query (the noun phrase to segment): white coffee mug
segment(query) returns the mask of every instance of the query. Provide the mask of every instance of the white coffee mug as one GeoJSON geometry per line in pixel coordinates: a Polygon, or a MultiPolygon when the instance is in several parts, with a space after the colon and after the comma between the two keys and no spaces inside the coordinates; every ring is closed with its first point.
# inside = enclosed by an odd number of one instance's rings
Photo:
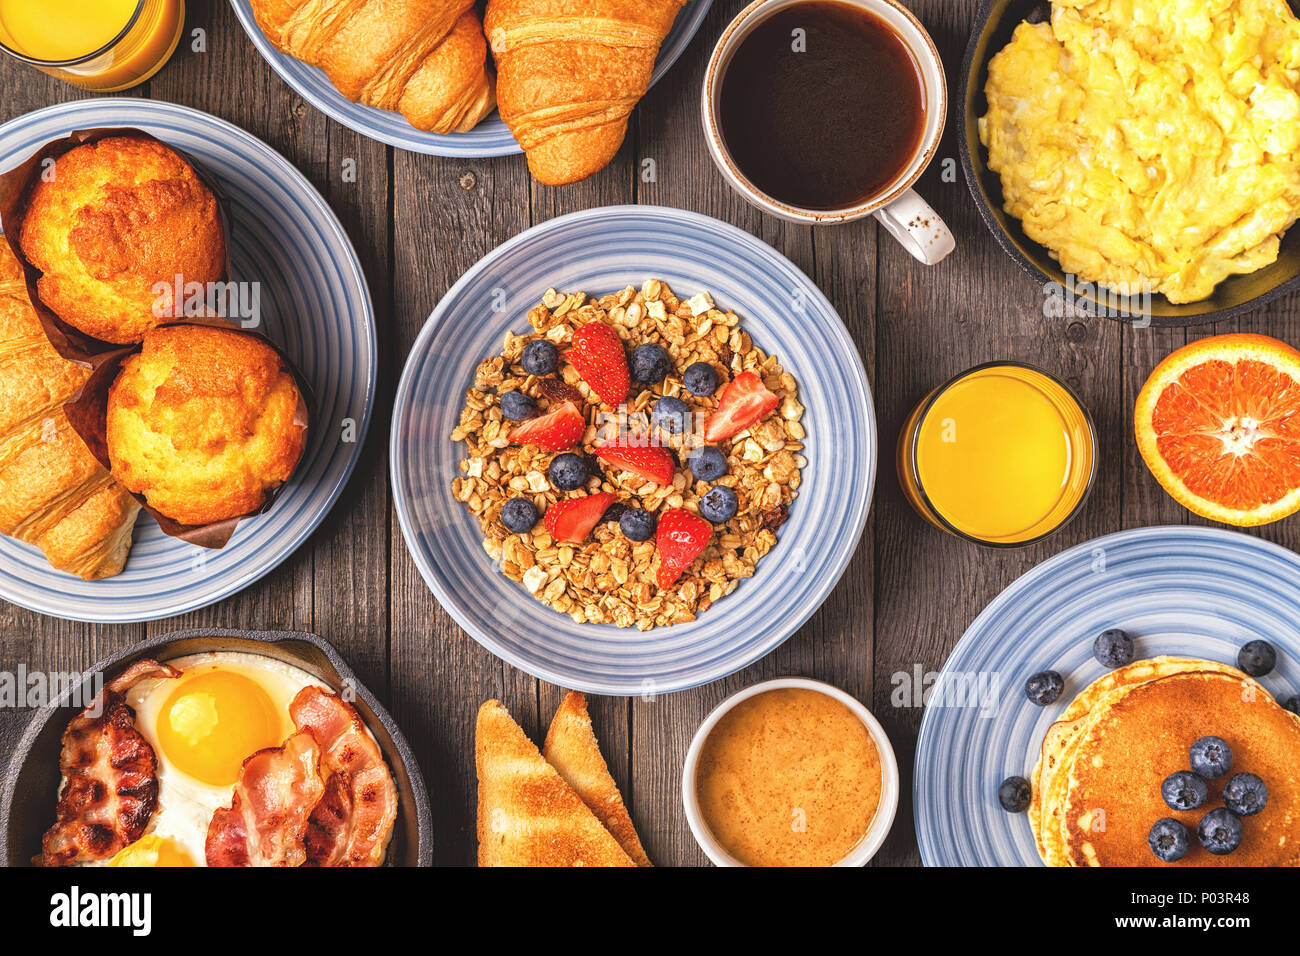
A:
{"type": "Polygon", "coordinates": [[[880,18],[909,49],[919,69],[924,95],[924,127],[916,152],[898,176],[878,193],[851,207],[829,210],[806,209],[786,204],[760,191],[747,179],[730,156],[721,133],[718,115],[722,79],[735,51],[752,30],[776,12],[809,0],[755,0],[730,23],[717,43],[707,67],[702,96],[702,118],[710,153],[729,184],[757,208],[789,221],[817,224],[849,222],[872,214],[914,257],[930,266],[939,262],[956,248],[952,233],[931,206],[911,188],[932,160],[938,148],[946,120],[948,96],[943,65],[935,43],[913,14],[894,0],[838,0],[861,7],[880,18]]]}

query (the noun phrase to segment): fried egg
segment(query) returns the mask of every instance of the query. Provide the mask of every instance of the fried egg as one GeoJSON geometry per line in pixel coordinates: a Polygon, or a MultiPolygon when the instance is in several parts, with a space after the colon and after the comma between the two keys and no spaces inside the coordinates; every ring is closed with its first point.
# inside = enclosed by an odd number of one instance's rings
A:
{"type": "Polygon", "coordinates": [[[228,806],[244,760],[259,750],[280,746],[295,730],[287,708],[303,686],[328,686],[297,667],[260,655],[231,652],[213,652],[166,661],[183,672],[179,678],[142,681],[128,693],[126,702],[136,714],[135,726],[156,752],[159,789],[158,806],[142,838],[121,850],[107,865],[141,867],[204,866],[207,831],[215,809],[228,806]]]}
{"type": "Polygon", "coordinates": [[[990,61],[985,92],[989,109],[978,125],[991,170],[1001,176],[1005,211],[1020,220],[1027,236],[1046,247],[1065,272],[1123,294],[1162,293],[1174,304],[1203,300],[1227,277],[1259,270],[1277,260],[1281,238],[1300,215],[1300,24],[1285,0],[1054,0],[1050,23],[1020,23],[1010,43],[990,61]]]}

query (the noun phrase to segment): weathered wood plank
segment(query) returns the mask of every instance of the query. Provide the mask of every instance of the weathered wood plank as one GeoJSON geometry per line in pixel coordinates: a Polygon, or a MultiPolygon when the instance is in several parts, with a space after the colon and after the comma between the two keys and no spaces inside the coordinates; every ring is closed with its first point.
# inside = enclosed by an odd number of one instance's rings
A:
{"type": "Polygon", "coordinates": [[[1123,459],[1124,506],[1123,523],[1125,528],[1164,524],[1181,524],[1187,521],[1189,513],[1161,489],[1142,460],[1134,438],[1134,407],[1138,394],[1150,373],[1165,356],[1188,342],[1188,331],[1184,329],[1128,328],[1123,331],[1123,432],[1122,437],[1123,459]]]}
{"type": "MultiPolygon", "coordinates": [[[[537,682],[492,657],[463,632],[437,603],[412,562],[395,518],[389,522],[392,560],[390,601],[392,691],[395,714],[418,753],[430,790],[435,826],[435,859],[438,864],[469,865],[476,859],[475,818],[474,723],[478,705],[489,698],[501,698],[530,733],[537,734],[537,682]]],[[[394,380],[426,318],[450,286],[483,255],[529,225],[529,180],[521,157],[464,162],[397,152],[394,156],[394,193],[398,200],[394,217],[393,300],[394,380]]]]}
{"type": "MultiPolygon", "coordinates": [[[[184,104],[213,114],[234,123],[270,144],[294,164],[323,192],[327,190],[326,173],[329,121],[294,94],[258,55],[228,4],[195,5],[187,11],[186,38],[167,67],[151,80],[149,92],[153,98],[184,104]],[[195,28],[206,31],[206,52],[194,52],[192,39],[195,28]],[[226,82],[214,82],[214,77],[228,78],[226,82]]],[[[300,629],[311,625],[312,587],[312,549],[304,546],[257,585],[217,605],[148,625],[150,635],[187,627],[251,627],[263,629],[300,629]]]]}
{"type": "MultiPolygon", "coordinates": [[[[896,864],[918,863],[911,811],[912,758],[922,710],[911,706],[891,706],[890,693],[918,669],[923,673],[937,671],[970,621],[998,592],[1035,564],[1069,546],[1120,527],[1122,426],[1119,324],[1099,318],[1065,322],[1044,317],[1042,288],[1002,253],[980,221],[965,184],[942,180],[943,160],[956,158],[962,119],[958,108],[951,114],[937,161],[916,187],[944,217],[958,239],[958,250],[939,267],[921,268],[899,246],[881,239],[876,387],[885,442],[895,442],[904,417],[928,391],[964,369],[990,360],[1017,359],[1044,367],[1073,385],[1095,418],[1100,437],[1101,468],[1094,491],[1083,513],[1060,533],[1037,546],[997,552],[955,539],[923,523],[904,501],[888,461],[882,462],[877,503],[877,634],[888,636],[876,645],[875,711],[891,736],[904,780],[901,810],[880,860],[896,864]]],[[[910,4],[930,29],[948,66],[950,92],[955,97],[959,81],[957,73],[972,22],[973,4],[920,0],[910,4]]]]}
{"type": "MultiPolygon", "coordinates": [[[[686,54],[644,101],[639,110],[639,153],[655,160],[657,182],[639,183],[638,201],[694,210],[740,226],[776,248],[812,277],[828,280],[851,261],[853,266],[833,284],[820,284],[849,324],[868,364],[872,356],[874,297],[874,227],[867,223],[831,228],[814,244],[813,229],[762,216],[729,188],[707,155],[699,118],[699,99],[706,63],[719,34],[745,4],[736,0],[717,0],[686,54]]],[[[632,758],[633,814],[651,858],[662,865],[702,865],[708,862],[689,833],[680,793],[682,764],[693,733],[710,710],[729,694],[761,680],[777,676],[802,675],[828,680],[860,695],[870,690],[871,579],[868,544],[829,600],[826,608],[771,656],[733,676],[703,688],[632,701],[632,758]],[[840,616],[850,608],[856,609],[853,620],[840,616]]]]}
{"type": "MultiPolygon", "coordinates": [[[[641,157],[638,140],[638,116],[634,112],[622,148],[609,166],[588,180],[565,187],[546,187],[531,181],[531,200],[533,224],[585,209],[634,203],[637,199],[637,178],[641,157]]],[[[635,782],[631,772],[630,705],[626,699],[587,695],[588,705],[600,745],[610,770],[630,806],[635,795],[635,782]]],[[[563,697],[564,689],[536,680],[537,710],[533,740],[541,747],[553,715],[563,697]]],[[[600,295],[615,290],[590,288],[581,290],[593,295],[600,295]]],[[[643,277],[627,276],[627,282],[636,284],[643,277]]],[[[533,291],[538,299],[546,290],[542,288],[533,291]]]]}

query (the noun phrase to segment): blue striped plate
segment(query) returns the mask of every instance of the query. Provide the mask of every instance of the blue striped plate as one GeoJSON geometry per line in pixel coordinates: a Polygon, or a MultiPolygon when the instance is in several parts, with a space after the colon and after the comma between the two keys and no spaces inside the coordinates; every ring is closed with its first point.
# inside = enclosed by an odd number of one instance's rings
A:
{"type": "MultiPolygon", "coordinates": [[[[439,134],[419,130],[410,125],[400,113],[378,109],[352,102],[343,96],[321,70],[280,52],[268,40],[257,23],[248,0],[231,0],[231,5],[249,37],[261,55],[291,88],[317,109],[346,127],[377,141],[413,152],[465,159],[517,154],[523,151],[498,115],[493,113],[469,133],[439,134]]],[[[666,73],[687,48],[708,13],[712,0],[688,0],[688,4],[678,16],[663,44],[651,80],[651,87],[666,73]]]]}
{"type": "Polygon", "coordinates": [[[373,311],[365,279],[351,244],[328,205],[306,179],[278,153],[243,130],[206,113],[168,103],[135,99],[98,99],[66,103],[24,115],[0,127],[0,170],[13,168],[47,142],[79,129],[115,126],[140,128],[190,155],[218,181],[230,200],[232,276],[237,280],[261,282],[262,331],[294,360],[315,392],[308,446],[293,479],[267,514],[242,522],[228,545],[221,551],[204,550],[163,535],[149,516],[141,514],[126,571],[115,578],[88,583],[52,570],[37,549],[0,537],[0,598],[48,615],[91,622],[125,622],[164,618],[215,603],[245,588],[276,567],[309,537],[339,496],[359,456],[373,406],[377,356],[373,311]],[[352,442],[339,440],[350,419],[352,442]]]}
{"type": "Polygon", "coordinates": [[[395,507],[409,550],[429,586],[455,620],[491,653],[535,676],[559,685],[601,694],[628,695],[670,692],[714,681],[761,658],[795,632],[823,602],[848,564],[867,517],[877,460],[875,419],[867,382],[856,348],[839,317],[815,285],[789,261],[746,232],[703,215],[651,205],[592,209],[546,222],[503,244],[467,272],[436,308],[412,349],[398,388],[390,444],[395,507]],[[649,278],[665,279],[680,297],[710,290],[720,307],[735,310],[756,344],[777,357],[798,382],[807,432],[803,484],[775,548],[758,564],[758,573],[691,623],[640,631],[605,625],[580,624],[542,604],[496,569],[482,547],[478,523],[450,493],[465,447],[449,440],[478,363],[499,352],[506,330],[527,331],[527,314],[548,288],[604,294],[649,278]]]}
{"type": "Polygon", "coordinates": [[[1010,774],[1030,777],[1048,727],[1081,689],[1107,671],[1092,656],[1092,640],[1107,628],[1120,627],[1135,637],[1139,656],[1181,655],[1234,664],[1240,645],[1259,637],[1272,642],[1280,652],[1277,669],[1261,681],[1273,695],[1283,700],[1300,690],[1300,556],[1246,534],[1212,528],[1173,526],[1131,530],[1087,542],[1050,559],[1013,583],[976,619],[945,663],[936,688],[946,687],[949,706],[927,705],[918,740],[914,779],[915,833],[926,865],[957,866],[1042,866],[1026,815],[1005,813],[997,803],[997,784],[1010,774]],[[1048,668],[1063,674],[1066,684],[1061,700],[1049,707],[1033,706],[1022,693],[1026,678],[1048,668]],[[966,688],[985,687],[985,706],[961,706],[963,695],[955,692],[964,677],[966,688]]]}

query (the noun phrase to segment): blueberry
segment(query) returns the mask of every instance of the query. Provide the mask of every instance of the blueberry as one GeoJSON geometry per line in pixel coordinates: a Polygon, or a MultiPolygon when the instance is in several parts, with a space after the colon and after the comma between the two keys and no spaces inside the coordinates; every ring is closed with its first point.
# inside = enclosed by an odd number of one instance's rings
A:
{"type": "Polygon", "coordinates": [[[1055,671],[1048,670],[1032,675],[1025,683],[1025,693],[1030,702],[1040,706],[1046,706],[1052,704],[1060,697],[1064,687],[1064,681],[1061,675],[1055,671]]]}
{"type": "Polygon", "coordinates": [[[1112,669],[1124,666],[1132,662],[1135,655],[1133,639],[1122,629],[1109,629],[1100,634],[1094,641],[1093,650],[1094,656],[1099,663],[1112,669]]]}
{"type": "Polygon", "coordinates": [[[704,446],[690,455],[690,469],[695,478],[702,481],[714,481],[727,474],[729,470],[727,460],[720,450],[712,446],[704,446]]]}
{"type": "Polygon", "coordinates": [[[998,800],[1003,809],[1010,813],[1020,813],[1027,810],[1031,802],[1032,793],[1030,784],[1025,778],[1018,776],[1011,776],[1002,781],[998,789],[998,800]]]}
{"type": "Polygon", "coordinates": [[[501,395],[500,401],[502,413],[505,418],[512,421],[522,421],[536,417],[539,413],[534,399],[520,391],[509,391],[501,395]]]}
{"type": "Polygon", "coordinates": [[[725,523],[735,516],[738,508],[738,500],[734,490],[726,486],[720,485],[714,487],[704,495],[700,503],[700,512],[703,517],[712,523],[719,524],[725,523]]]}
{"type": "Polygon", "coordinates": [[[507,501],[501,512],[501,520],[504,526],[511,532],[521,534],[531,531],[539,519],[539,514],[537,508],[528,498],[516,497],[507,501]]]}
{"type": "Polygon", "coordinates": [[[1206,779],[1213,779],[1223,776],[1231,769],[1233,758],[1231,748],[1223,739],[1213,736],[1204,736],[1195,741],[1189,751],[1190,763],[1193,771],[1206,779]]]}
{"type": "Polygon", "coordinates": [[[638,346],[632,353],[630,365],[631,376],[635,381],[647,384],[654,384],[666,378],[671,369],[671,362],[667,351],[658,343],[649,343],[638,346]]]}
{"type": "Polygon", "coordinates": [[[557,490],[570,491],[578,489],[586,483],[588,476],[588,469],[585,460],[579,455],[572,453],[565,453],[557,456],[551,461],[548,471],[548,476],[551,483],[557,490]]]}
{"type": "Polygon", "coordinates": [[[620,502],[615,502],[608,507],[601,518],[601,523],[619,523],[623,514],[628,510],[628,507],[620,502]]]}
{"type": "Polygon", "coordinates": [[[1164,800],[1170,808],[1183,811],[1196,809],[1204,805],[1208,797],[1208,788],[1203,778],[1189,771],[1178,771],[1166,778],[1161,785],[1161,793],[1164,800]]]}
{"type": "Polygon", "coordinates": [[[1257,814],[1268,804],[1268,793],[1264,782],[1256,775],[1242,772],[1233,775],[1225,786],[1223,792],[1223,800],[1227,808],[1239,816],[1251,816],[1257,814]]]}
{"type": "Polygon", "coordinates": [[[521,361],[525,371],[534,376],[546,376],[556,372],[558,365],[558,350],[555,345],[544,339],[539,339],[531,342],[524,348],[521,361]]]}
{"type": "Polygon", "coordinates": [[[1287,699],[1283,705],[1286,709],[1300,716],[1300,695],[1293,695],[1287,699]]]}
{"type": "Polygon", "coordinates": [[[683,382],[688,391],[698,397],[707,397],[712,395],[718,387],[718,373],[712,365],[704,362],[697,362],[687,367],[683,376],[683,382]]]}
{"type": "Polygon", "coordinates": [[[1217,808],[1206,814],[1201,820],[1198,826],[1198,837],[1202,846],[1209,852],[1216,855],[1227,855],[1239,847],[1244,833],[1244,826],[1241,818],[1227,808],[1217,808]]]}
{"type": "Polygon", "coordinates": [[[1237,660],[1239,668],[1254,677],[1264,676],[1272,671],[1276,664],[1277,656],[1275,648],[1268,641],[1258,640],[1253,640],[1244,645],[1239,651],[1237,660]]]}
{"type": "Polygon", "coordinates": [[[657,520],[654,514],[638,508],[626,508],[619,519],[619,525],[623,535],[631,541],[640,542],[648,540],[655,535],[657,520]]]}
{"type": "Polygon", "coordinates": [[[1155,857],[1164,862],[1175,862],[1185,856],[1190,846],[1190,837],[1186,827],[1174,818],[1161,818],[1151,828],[1148,835],[1148,844],[1155,857]]]}
{"type": "Polygon", "coordinates": [[[671,396],[666,396],[659,399],[655,404],[652,411],[652,419],[655,424],[672,434],[679,434],[685,431],[690,418],[690,409],[681,399],[671,396]]]}

